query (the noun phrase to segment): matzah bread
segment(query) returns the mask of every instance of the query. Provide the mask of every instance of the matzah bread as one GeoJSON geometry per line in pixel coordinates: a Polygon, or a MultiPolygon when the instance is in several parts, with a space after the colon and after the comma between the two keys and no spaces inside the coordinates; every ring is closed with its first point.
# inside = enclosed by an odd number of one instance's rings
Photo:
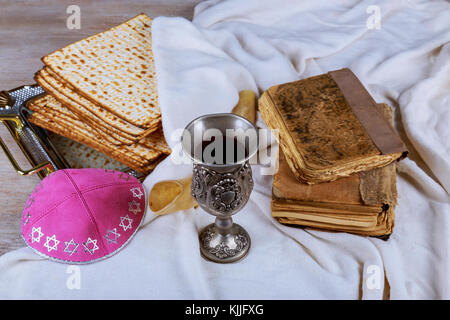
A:
{"type": "Polygon", "coordinates": [[[146,147],[155,149],[167,155],[171,153],[171,149],[170,148],[167,144],[165,139],[164,136],[162,128],[160,128],[149,136],[145,137],[139,141],[139,143],[146,147]]]}
{"type": "Polygon", "coordinates": [[[69,122],[55,115],[47,113],[43,114],[35,111],[29,118],[30,122],[41,126],[46,129],[57,133],[71,139],[92,147],[92,142],[97,142],[102,146],[100,151],[111,156],[117,155],[121,155],[120,161],[127,159],[141,165],[146,165],[147,160],[140,159],[137,155],[129,153],[122,149],[116,148],[111,148],[111,145],[106,144],[101,138],[93,133],[84,131],[82,127],[78,126],[78,123],[69,122]],[[36,119],[43,120],[45,119],[44,126],[42,124],[35,121],[36,119]],[[56,131],[60,126],[62,130],[56,131]]]}
{"type": "MultiPolygon", "coordinates": [[[[63,102],[67,100],[65,96],[61,96],[56,91],[52,96],[60,103],[55,103],[49,104],[44,106],[44,108],[51,108],[55,114],[68,116],[72,118],[83,119],[83,122],[87,124],[90,128],[102,136],[103,138],[116,145],[125,144],[131,144],[135,143],[137,139],[135,138],[131,140],[108,130],[105,126],[100,126],[93,122],[90,118],[84,117],[82,113],[74,113],[71,109],[67,108],[67,104],[63,102]]],[[[52,93],[54,89],[44,80],[38,75],[34,78],[40,85],[41,87],[45,89],[47,93],[52,93]]]]}
{"type": "Polygon", "coordinates": [[[38,72],[35,78],[36,82],[42,86],[46,91],[52,95],[59,101],[64,104],[75,113],[83,117],[83,119],[88,119],[100,126],[108,125],[119,130],[126,139],[137,141],[146,132],[142,129],[132,125],[127,122],[93,103],[89,100],[77,93],[69,84],[61,82],[62,81],[49,74],[47,67],[38,72]]]}
{"type": "MultiPolygon", "coordinates": [[[[57,115],[61,118],[67,121],[71,121],[73,119],[80,121],[80,117],[76,114],[75,114],[69,109],[57,101],[58,102],[48,103],[41,105],[38,111],[42,114],[47,111],[50,114],[57,115]]],[[[88,126],[93,133],[101,138],[106,140],[112,144],[119,146],[123,143],[122,137],[119,141],[112,135],[107,134],[104,128],[92,125],[87,119],[84,119],[84,123],[88,126]]],[[[132,144],[133,142],[127,143],[132,144]]],[[[42,81],[41,84],[42,87],[42,81]]]]}
{"type": "Polygon", "coordinates": [[[160,119],[144,130],[131,124],[124,120],[116,116],[104,108],[98,105],[93,103],[88,99],[78,93],[76,88],[75,88],[65,81],[48,67],[45,67],[38,72],[53,88],[68,97],[74,102],[70,107],[74,112],[78,113],[81,111],[84,115],[89,117],[96,123],[100,125],[109,125],[118,131],[122,135],[130,139],[134,139],[136,136],[140,138],[148,135],[159,127],[160,123],[160,119]]]}
{"type": "MultiPolygon", "coordinates": [[[[61,117],[66,119],[68,121],[75,119],[81,121],[80,117],[55,99],[49,98],[54,96],[47,95],[49,96],[42,100],[42,104],[35,100],[35,105],[39,105],[40,110],[45,110],[50,109],[50,113],[56,114],[61,117]]],[[[171,149],[167,144],[161,127],[150,135],[139,140],[137,143],[145,147],[157,150],[162,152],[166,154],[171,154],[171,149]]],[[[108,131],[103,131],[104,127],[99,127],[90,125],[90,123],[85,119],[82,121],[103,138],[116,145],[120,145],[121,143],[115,140],[116,134],[109,132],[113,136],[108,135],[108,131]]],[[[38,107],[36,110],[31,111],[39,111],[38,107]]]]}
{"type": "MultiPolygon", "coordinates": [[[[99,142],[99,140],[92,139],[92,134],[89,139],[89,137],[78,133],[78,131],[74,131],[73,128],[68,128],[58,122],[56,122],[52,119],[37,112],[34,112],[29,118],[30,122],[35,124],[50,131],[78,142],[93,148],[97,150],[106,154],[110,150],[99,142]]],[[[136,166],[141,166],[147,163],[142,162],[137,162],[130,158],[126,158],[124,153],[119,150],[115,150],[114,152],[108,154],[110,157],[127,164],[131,163],[136,166]]]]}
{"type": "MultiPolygon", "coordinates": [[[[72,112],[52,96],[46,95],[39,99],[35,99],[29,106],[32,111],[43,113],[41,110],[48,110],[49,114],[55,114],[69,122],[73,119],[81,121],[80,117],[72,112]]],[[[166,154],[171,154],[171,149],[167,144],[161,127],[159,129],[150,135],[141,139],[138,142],[141,146],[159,151],[166,154]]],[[[83,121],[89,126],[84,126],[87,130],[91,129],[102,138],[116,145],[118,145],[117,141],[100,130],[103,127],[93,127],[86,123],[86,119],[83,121]]]]}
{"type": "Polygon", "coordinates": [[[151,19],[144,14],[140,15],[112,29],[77,42],[54,52],[44,57],[42,61],[64,80],[76,88],[81,95],[133,125],[143,128],[154,127],[154,124],[160,122],[160,112],[158,104],[154,62],[151,47],[151,19]]]}
{"type": "Polygon", "coordinates": [[[165,155],[161,154],[152,161],[138,162],[128,157],[127,154],[118,150],[110,150],[97,140],[89,139],[61,125],[38,113],[34,113],[30,116],[30,120],[37,125],[47,129],[60,135],[68,137],[68,138],[81,143],[108,155],[110,157],[124,164],[130,168],[144,174],[147,174],[156,167],[157,164],[165,158],[165,155]]]}
{"type": "Polygon", "coordinates": [[[123,171],[128,167],[115,160],[114,160],[102,153],[85,145],[57,134],[53,134],[51,137],[51,141],[58,151],[69,164],[71,168],[103,168],[109,170],[123,171]]]}
{"type": "MultiPolygon", "coordinates": [[[[57,124],[63,126],[66,132],[70,132],[84,138],[84,141],[75,140],[84,143],[89,140],[98,141],[103,146],[101,151],[109,149],[108,153],[117,151],[125,156],[134,160],[135,162],[144,164],[144,161],[151,161],[157,158],[161,153],[160,151],[137,144],[129,146],[125,145],[119,146],[113,146],[99,136],[92,132],[88,126],[84,123],[75,118],[65,117],[64,118],[52,111],[56,107],[48,107],[60,103],[48,94],[37,99],[32,100],[28,105],[29,109],[35,112],[30,116],[30,121],[33,122],[35,118],[40,118],[44,117],[48,120],[46,123],[46,128],[52,131],[52,125],[56,123],[57,124]]],[[[67,138],[72,138],[71,136],[67,138]]]]}

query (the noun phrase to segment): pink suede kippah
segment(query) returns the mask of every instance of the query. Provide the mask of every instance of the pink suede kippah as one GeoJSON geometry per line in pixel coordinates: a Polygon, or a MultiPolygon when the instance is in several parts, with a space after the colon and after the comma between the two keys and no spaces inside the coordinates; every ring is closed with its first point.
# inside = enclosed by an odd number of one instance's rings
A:
{"type": "Polygon", "coordinates": [[[125,173],[111,170],[99,169],[66,169],[54,172],[41,181],[29,198],[23,211],[21,223],[22,235],[26,243],[39,254],[59,262],[72,263],[90,263],[113,255],[126,245],[136,232],[144,216],[146,202],[144,189],[137,179],[125,173]]]}

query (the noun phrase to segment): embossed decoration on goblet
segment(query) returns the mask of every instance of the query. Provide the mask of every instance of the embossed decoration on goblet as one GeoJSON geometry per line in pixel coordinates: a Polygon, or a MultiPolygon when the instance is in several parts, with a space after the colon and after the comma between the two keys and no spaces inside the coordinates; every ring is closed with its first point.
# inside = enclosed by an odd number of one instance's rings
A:
{"type": "MultiPolygon", "coordinates": [[[[214,262],[224,263],[235,262],[245,257],[249,250],[251,242],[249,234],[239,225],[233,222],[231,216],[235,214],[245,206],[249,198],[254,185],[251,168],[248,160],[257,152],[257,141],[249,147],[244,157],[230,162],[221,164],[204,162],[201,158],[195,157],[187,151],[194,149],[192,145],[190,150],[183,138],[183,149],[194,160],[191,193],[201,208],[216,217],[215,223],[206,226],[199,234],[200,250],[203,257],[214,262]]],[[[224,131],[235,126],[253,130],[256,137],[256,129],[249,121],[233,114],[215,114],[198,118],[189,124],[186,129],[193,133],[193,128],[197,123],[202,129],[215,128],[224,131]]]]}
{"type": "Polygon", "coordinates": [[[253,187],[250,164],[246,163],[231,172],[222,173],[198,164],[194,164],[192,190],[192,195],[196,200],[201,208],[211,214],[216,216],[216,222],[206,227],[200,234],[200,247],[202,255],[210,260],[222,262],[233,262],[238,260],[245,256],[248,251],[251,242],[248,233],[239,225],[232,222],[231,216],[244,207],[248,200],[253,187]]]}
{"type": "Polygon", "coordinates": [[[247,251],[250,246],[250,239],[248,235],[243,228],[242,230],[227,239],[223,239],[226,241],[221,241],[219,240],[217,245],[212,245],[213,241],[217,236],[217,232],[214,228],[214,225],[210,225],[202,232],[200,237],[201,241],[201,247],[203,251],[207,251],[207,253],[202,252],[202,254],[207,255],[213,255],[219,259],[227,259],[231,262],[242,258],[247,251]],[[226,243],[230,242],[231,244],[226,243]],[[234,246],[234,248],[230,247],[234,246]]]}

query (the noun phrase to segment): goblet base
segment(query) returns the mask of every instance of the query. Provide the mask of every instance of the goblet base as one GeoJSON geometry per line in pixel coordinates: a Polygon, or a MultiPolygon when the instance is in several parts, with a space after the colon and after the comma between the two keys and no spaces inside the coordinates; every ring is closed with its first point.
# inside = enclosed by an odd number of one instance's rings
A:
{"type": "Polygon", "coordinates": [[[203,257],[208,260],[219,263],[230,263],[238,261],[244,258],[247,254],[250,248],[251,242],[250,237],[246,230],[236,223],[232,223],[231,227],[223,228],[219,227],[216,222],[205,227],[199,234],[200,244],[200,250],[203,257]]]}

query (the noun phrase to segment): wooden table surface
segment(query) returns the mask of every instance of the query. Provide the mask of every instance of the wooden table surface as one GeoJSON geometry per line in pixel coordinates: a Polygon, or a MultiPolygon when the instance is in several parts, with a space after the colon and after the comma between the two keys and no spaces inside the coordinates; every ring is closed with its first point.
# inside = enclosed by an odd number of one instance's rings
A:
{"type": "MultiPolygon", "coordinates": [[[[86,37],[108,29],[142,12],[153,18],[159,16],[181,16],[191,20],[193,14],[194,6],[201,0],[110,0],[106,1],[90,0],[78,0],[73,2],[50,0],[0,0],[0,90],[8,90],[24,85],[34,83],[33,78],[34,73],[42,67],[41,57],[55,50],[86,37]],[[67,29],[66,22],[70,15],[66,13],[67,7],[72,4],[80,6],[81,16],[81,29],[67,29]]],[[[22,177],[15,172],[4,154],[0,151],[0,183],[1,187],[0,198],[0,255],[12,250],[25,246],[20,234],[20,216],[27,198],[40,180],[37,176],[22,177]]],[[[28,163],[4,126],[0,124],[0,136],[23,167],[29,167],[28,163]]]]}

